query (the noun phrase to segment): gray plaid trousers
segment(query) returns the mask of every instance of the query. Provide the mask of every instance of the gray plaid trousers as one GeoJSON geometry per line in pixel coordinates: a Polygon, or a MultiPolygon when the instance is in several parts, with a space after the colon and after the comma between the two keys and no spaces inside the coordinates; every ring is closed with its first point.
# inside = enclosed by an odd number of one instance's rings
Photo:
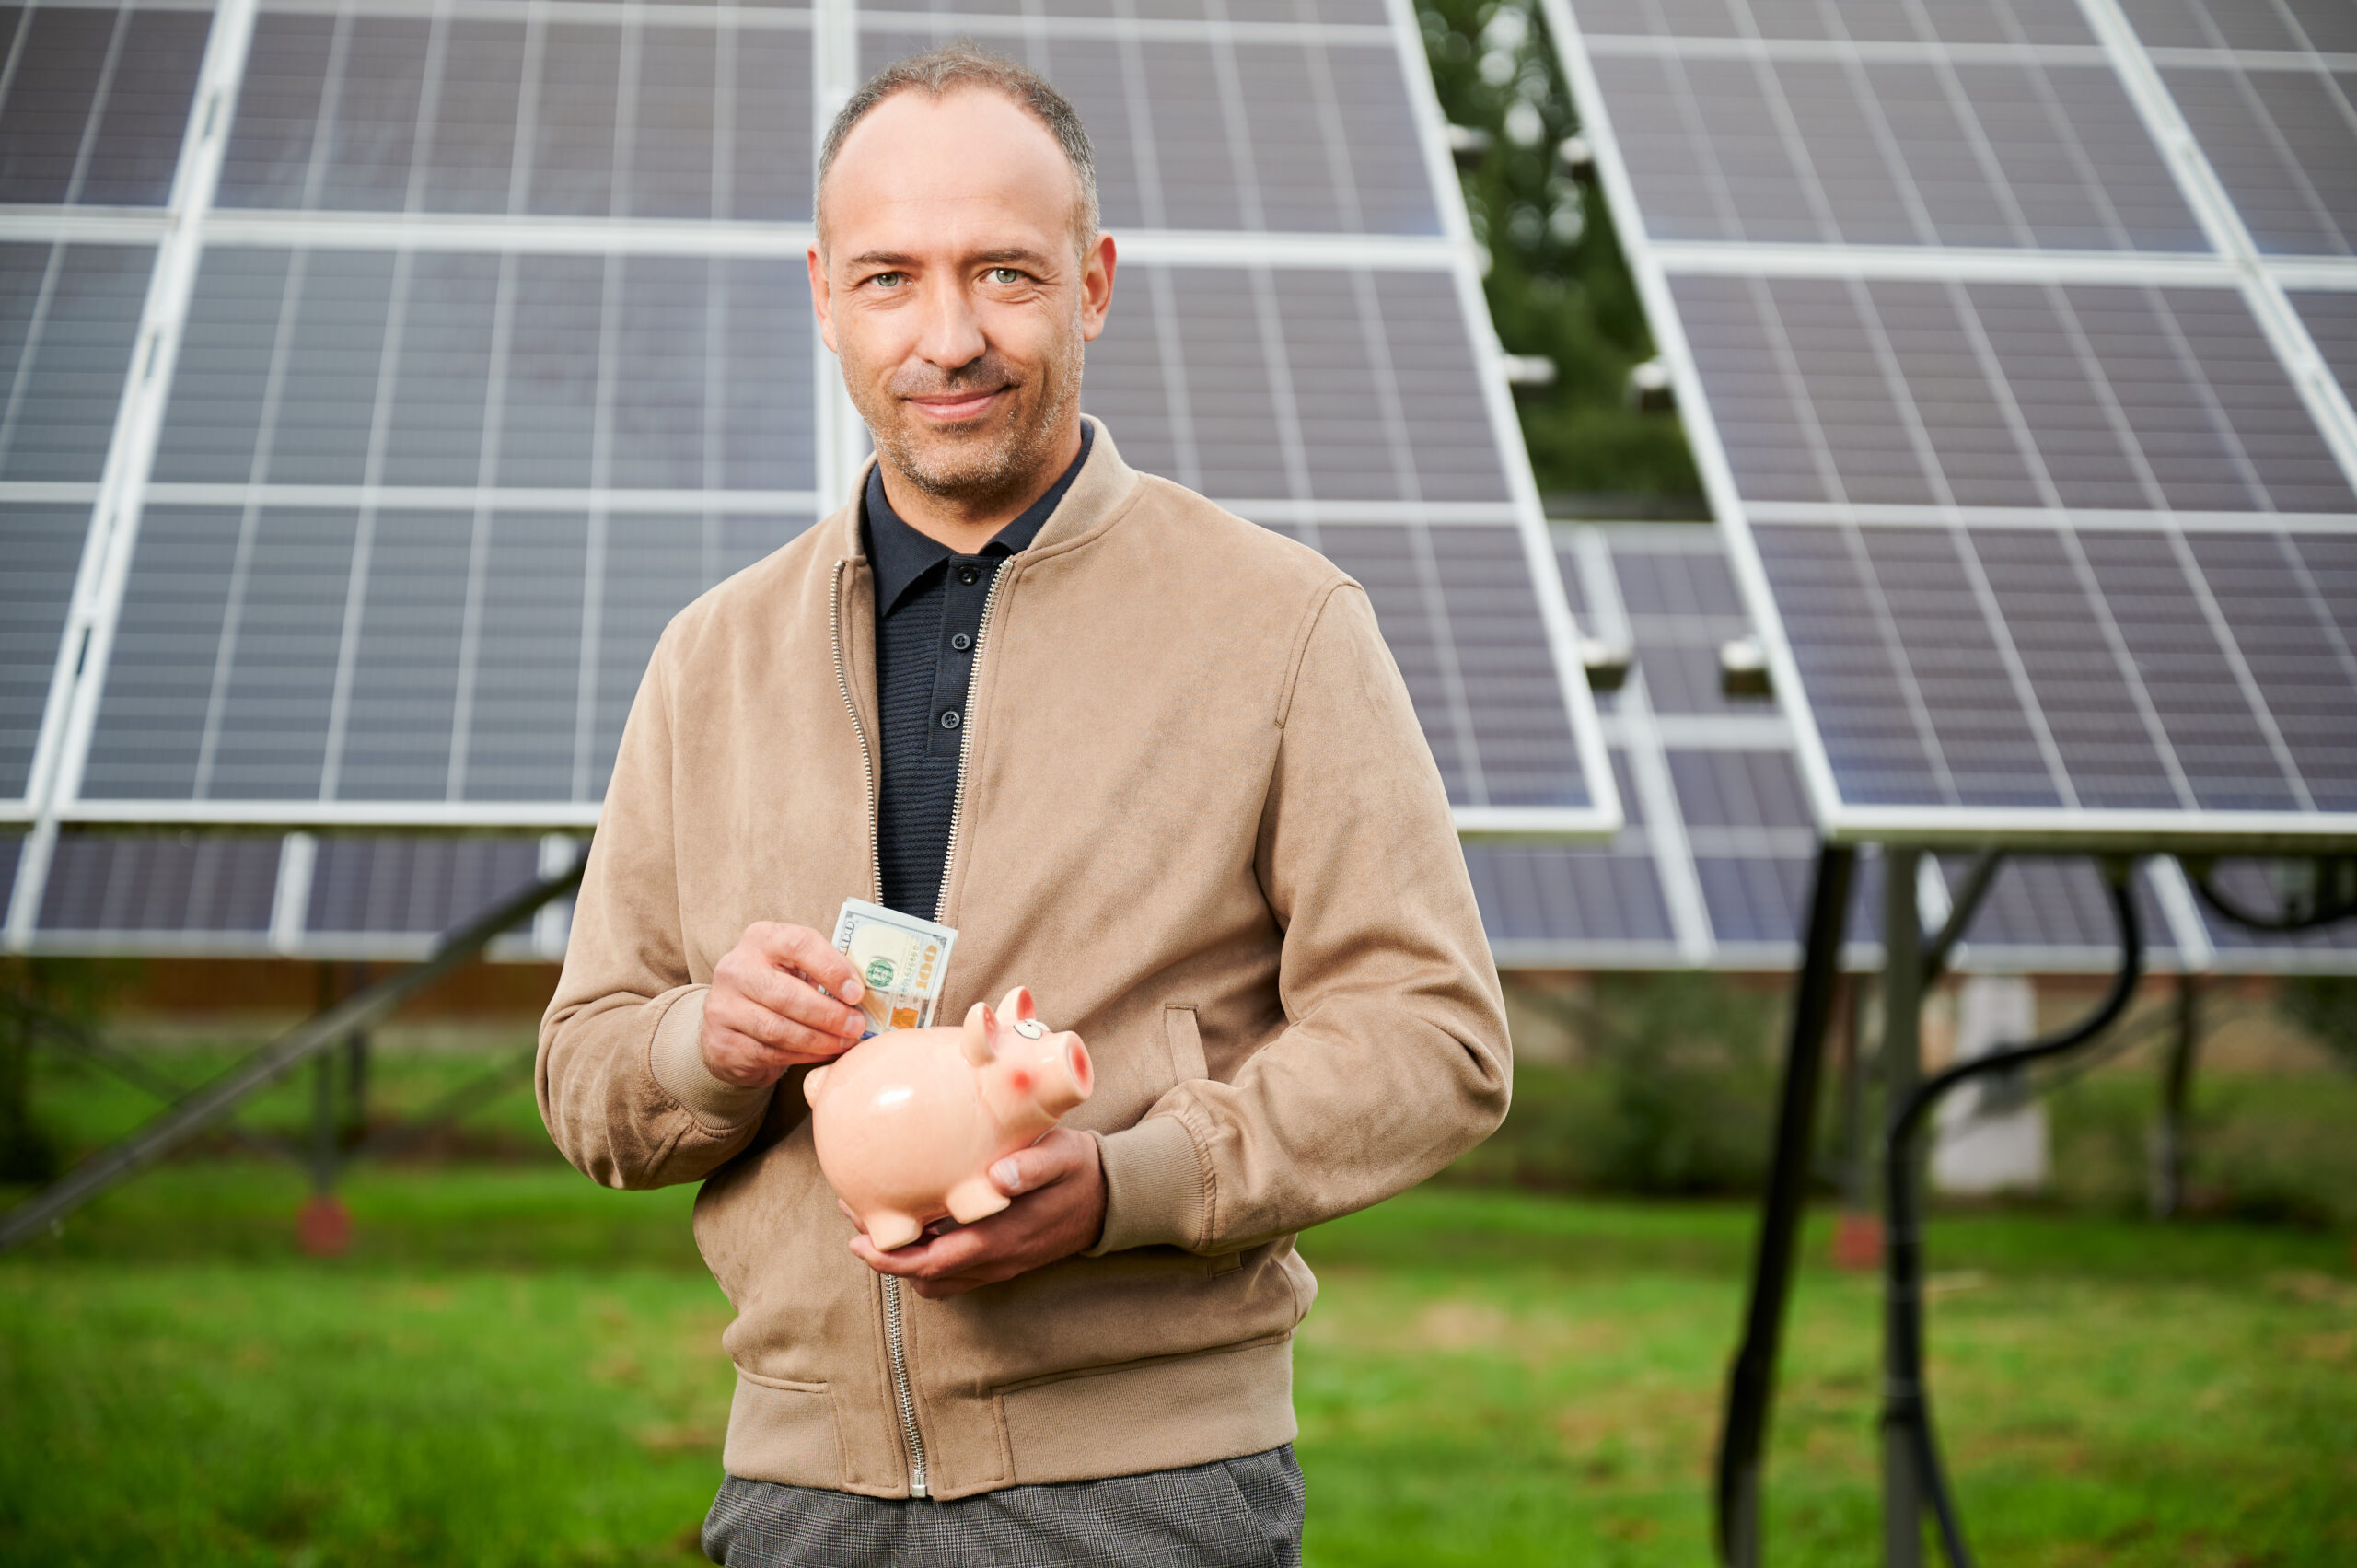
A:
{"type": "Polygon", "coordinates": [[[1304,1479],[1289,1445],[1258,1454],[1194,1467],[1068,1483],[1025,1485],[944,1503],[881,1499],[727,1477],[702,1528],[705,1554],[729,1568],[1076,1568],[1100,1564],[1136,1568],[1299,1568],[1305,1504],[1304,1479]]]}

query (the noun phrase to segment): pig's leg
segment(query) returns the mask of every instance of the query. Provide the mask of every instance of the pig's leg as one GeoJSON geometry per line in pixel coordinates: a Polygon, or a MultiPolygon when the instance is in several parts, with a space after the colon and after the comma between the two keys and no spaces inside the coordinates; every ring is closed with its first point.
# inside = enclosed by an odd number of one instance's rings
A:
{"type": "Polygon", "coordinates": [[[961,1224],[969,1224],[1002,1211],[1009,1206],[1009,1200],[984,1177],[977,1176],[953,1186],[946,1195],[946,1202],[952,1216],[961,1224]]]}
{"type": "Polygon", "coordinates": [[[864,1227],[872,1244],[881,1250],[888,1251],[915,1241],[922,1233],[922,1225],[914,1218],[907,1214],[888,1211],[877,1211],[864,1217],[864,1227]]]}

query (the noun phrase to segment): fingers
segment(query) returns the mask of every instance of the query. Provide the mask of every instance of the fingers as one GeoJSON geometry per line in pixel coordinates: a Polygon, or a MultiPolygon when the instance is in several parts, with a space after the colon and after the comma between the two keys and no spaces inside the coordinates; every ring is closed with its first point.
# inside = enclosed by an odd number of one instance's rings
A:
{"type": "Polygon", "coordinates": [[[803,1054],[804,1059],[833,1054],[861,1038],[865,1018],[853,1005],[865,992],[847,960],[807,927],[762,922],[748,928],[741,941],[716,965],[706,1011],[709,1028],[716,1032],[734,1030],[766,1047],[803,1054]]]}
{"type": "MultiPolygon", "coordinates": [[[[861,1028],[854,1023],[844,1028],[830,1027],[837,1020],[824,1019],[823,1026],[785,1016],[744,993],[717,975],[706,1002],[704,1017],[707,1039],[717,1040],[734,1035],[741,1038],[747,1050],[759,1056],[785,1051],[795,1060],[822,1060],[837,1055],[857,1041],[861,1028]]],[[[835,1005],[822,997],[816,1000],[830,1009],[835,1005]]]]}
{"type": "Polygon", "coordinates": [[[1011,1198],[1062,1181],[1094,1167],[1097,1153],[1093,1138],[1070,1129],[1056,1128],[1036,1144],[1000,1159],[990,1167],[988,1175],[1002,1193],[1011,1198]]]}
{"type": "Polygon", "coordinates": [[[765,921],[749,927],[740,946],[756,946],[774,965],[796,970],[843,1001],[856,1004],[865,993],[865,985],[847,956],[836,950],[828,940],[809,927],[765,921]]]}
{"type": "Polygon", "coordinates": [[[874,1271],[904,1278],[921,1295],[933,1298],[997,1283],[1069,1257],[1094,1245],[1103,1227],[1106,1196],[1094,1138],[1061,1128],[1041,1142],[993,1166],[993,1179],[1014,1199],[1007,1209],[989,1217],[888,1252],[876,1248],[864,1233],[850,1238],[850,1249],[874,1271]]]}

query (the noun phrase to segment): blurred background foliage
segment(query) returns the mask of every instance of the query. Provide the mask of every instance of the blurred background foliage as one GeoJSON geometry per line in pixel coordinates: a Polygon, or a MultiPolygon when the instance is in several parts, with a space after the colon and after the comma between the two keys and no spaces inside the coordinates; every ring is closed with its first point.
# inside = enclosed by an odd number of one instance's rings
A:
{"type": "Polygon", "coordinates": [[[1627,390],[1630,369],[1655,351],[1605,201],[1594,184],[1568,171],[1558,149],[1580,126],[1538,10],[1517,0],[1420,0],[1419,12],[1440,102],[1450,122],[1488,134],[1489,150],[1462,180],[1474,229],[1489,261],[1485,286],[1492,315],[1507,353],[1546,356],[1558,367],[1553,387],[1517,390],[1521,424],[1541,492],[1580,494],[1590,509],[1604,496],[1697,497],[1700,483],[1676,413],[1634,408],[1627,390]]]}

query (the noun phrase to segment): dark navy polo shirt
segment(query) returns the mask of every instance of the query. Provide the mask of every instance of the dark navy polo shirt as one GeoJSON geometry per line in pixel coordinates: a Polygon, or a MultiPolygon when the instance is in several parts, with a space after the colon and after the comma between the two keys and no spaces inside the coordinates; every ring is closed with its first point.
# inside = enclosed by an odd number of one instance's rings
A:
{"type": "Polygon", "coordinates": [[[882,759],[881,802],[877,825],[882,900],[887,907],[929,919],[935,917],[954,812],[968,691],[985,604],[1000,564],[1030,545],[1086,461],[1094,427],[1084,420],[1080,453],[1053,486],[973,555],[960,555],[899,518],[888,501],[879,469],[871,470],[865,492],[863,526],[877,587],[877,656],[882,759]]]}

